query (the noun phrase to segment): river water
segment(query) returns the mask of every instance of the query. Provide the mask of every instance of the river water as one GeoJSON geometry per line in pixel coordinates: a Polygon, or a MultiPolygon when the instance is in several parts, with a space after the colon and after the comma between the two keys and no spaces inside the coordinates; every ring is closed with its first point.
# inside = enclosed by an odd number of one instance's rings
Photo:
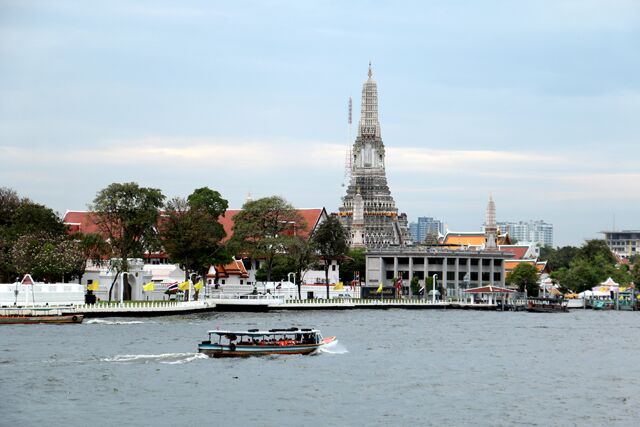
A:
{"type": "Polygon", "coordinates": [[[231,313],[134,319],[87,319],[83,325],[28,325],[2,326],[0,332],[0,425],[41,426],[165,426],[226,425],[253,426],[334,425],[339,426],[436,425],[638,425],[640,413],[640,380],[636,369],[640,355],[640,317],[638,313],[579,311],[563,314],[421,310],[355,310],[297,312],[231,313]],[[197,354],[196,347],[210,329],[291,327],[319,327],[325,336],[336,335],[340,342],[320,354],[311,356],[279,356],[243,359],[210,359],[197,354]]]}

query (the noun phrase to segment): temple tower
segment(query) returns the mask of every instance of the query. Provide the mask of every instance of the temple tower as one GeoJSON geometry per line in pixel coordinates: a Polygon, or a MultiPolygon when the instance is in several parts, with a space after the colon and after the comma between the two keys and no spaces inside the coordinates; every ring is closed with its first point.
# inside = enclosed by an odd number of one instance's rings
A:
{"type": "Polygon", "coordinates": [[[385,167],[385,149],[381,136],[381,131],[378,116],[378,96],[377,85],[372,76],[371,62],[369,63],[368,78],[363,85],[361,103],[361,115],[356,139],[353,146],[352,153],[351,179],[339,211],[339,216],[350,237],[350,245],[372,247],[391,244],[404,244],[410,240],[406,213],[399,214],[387,183],[385,167]],[[363,229],[363,239],[355,235],[363,229]]]}
{"type": "Polygon", "coordinates": [[[485,248],[488,249],[495,249],[497,246],[497,230],[496,213],[496,209],[494,201],[491,194],[490,194],[486,212],[485,231],[485,237],[486,241],[485,248]]]}

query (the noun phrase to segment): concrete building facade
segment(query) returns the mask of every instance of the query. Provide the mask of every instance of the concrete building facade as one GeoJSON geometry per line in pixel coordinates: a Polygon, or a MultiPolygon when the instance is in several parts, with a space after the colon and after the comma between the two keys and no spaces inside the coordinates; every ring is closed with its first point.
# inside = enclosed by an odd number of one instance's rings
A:
{"type": "Polygon", "coordinates": [[[383,248],[366,251],[366,287],[378,287],[381,282],[384,288],[394,287],[394,278],[402,278],[405,287],[413,277],[418,277],[420,284],[424,287],[424,278],[437,275],[437,281],[446,291],[447,296],[455,296],[465,289],[491,285],[505,287],[505,261],[513,255],[497,250],[488,251],[464,250],[441,250],[415,246],[400,248],[383,248]]]}
{"type": "Polygon", "coordinates": [[[623,230],[621,231],[606,231],[600,232],[605,235],[605,238],[607,244],[613,253],[620,258],[629,258],[640,253],[640,230],[623,230]]]}

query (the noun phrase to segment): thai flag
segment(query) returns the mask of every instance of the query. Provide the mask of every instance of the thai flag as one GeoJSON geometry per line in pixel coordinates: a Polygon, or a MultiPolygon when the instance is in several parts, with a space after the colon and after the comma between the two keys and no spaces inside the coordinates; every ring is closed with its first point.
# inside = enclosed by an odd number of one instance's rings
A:
{"type": "Polygon", "coordinates": [[[170,284],[167,288],[168,291],[177,290],[179,285],[178,284],[177,282],[170,284]]]}

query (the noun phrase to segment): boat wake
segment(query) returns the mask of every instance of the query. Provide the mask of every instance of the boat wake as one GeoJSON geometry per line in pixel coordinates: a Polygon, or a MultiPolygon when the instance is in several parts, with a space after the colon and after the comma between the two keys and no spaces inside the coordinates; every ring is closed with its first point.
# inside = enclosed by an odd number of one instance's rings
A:
{"type": "Polygon", "coordinates": [[[113,325],[121,325],[138,324],[142,324],[146,322],[138,321],[132,321],[116,320],[94,319],[90,319],[85,322],[87,324],[92,324],[113,325]]]}
{"type": "Polygon", "coordinates": [[[321,353],[334,354],[343,354],[348,353],[348,349],[337,340],[336,340],[331,343],[321,346],[318,351],[321,353]]]}
{"type": "Polygon", "coordinates": [[[174,364],[182,364],[191,362],[198,359],[205,359],[209,356],[201,353],[165,353],[167,354],[149,355],[117,355],[113,357],[100,359],[101,361],[106,362],[129,363],[139,363],[144,364],[151,363],[174,364]]]}

